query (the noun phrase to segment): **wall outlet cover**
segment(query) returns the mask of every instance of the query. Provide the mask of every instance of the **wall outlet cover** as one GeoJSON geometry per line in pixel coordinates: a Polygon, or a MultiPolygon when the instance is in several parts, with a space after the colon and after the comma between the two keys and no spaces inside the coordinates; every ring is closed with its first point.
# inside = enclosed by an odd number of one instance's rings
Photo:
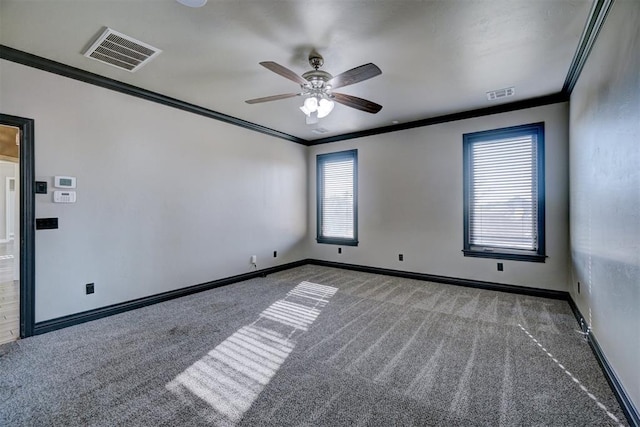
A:
{"type": "Polygon", "coordinates": [[[58,218],[36,218],[36,230],[49,229],[58,229],[58,218]]]}

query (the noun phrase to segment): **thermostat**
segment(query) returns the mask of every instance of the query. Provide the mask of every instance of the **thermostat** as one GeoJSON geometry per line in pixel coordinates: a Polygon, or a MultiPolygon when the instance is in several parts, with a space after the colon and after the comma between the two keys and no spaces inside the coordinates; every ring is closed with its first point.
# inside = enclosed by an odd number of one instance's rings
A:
{"type": "Polygon", "coordinates": [[[65,176],[55,176],[54,179],[54,187],[59,188],[76,188],[76,179],[75,177],[65,176]]]}
{"type": "Polygon", "coordinates": [[[54,191],[54,203],[75,203],[76,201],[76,192],[74,191],[54,191]]]}

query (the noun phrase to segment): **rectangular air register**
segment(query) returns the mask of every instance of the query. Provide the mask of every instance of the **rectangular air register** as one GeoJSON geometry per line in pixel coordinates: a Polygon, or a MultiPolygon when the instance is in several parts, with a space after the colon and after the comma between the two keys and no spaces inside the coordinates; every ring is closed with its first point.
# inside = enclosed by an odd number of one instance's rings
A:
{"type": "Polygon", "coordinates": [[[87,57],[131,72],[135,72],[163,51],[148,44],[132,38],[109,28],[106,29],[83,55],[87,57]]]}
{"type": "Polygon", "coordinates": [[[515,90],[514,86],[509,88],[500,89],[492,91],[486,93],[487,95],[488,100],[494,100],[502,98],[507,97],[513,96],[515,94],[515,90]]]}

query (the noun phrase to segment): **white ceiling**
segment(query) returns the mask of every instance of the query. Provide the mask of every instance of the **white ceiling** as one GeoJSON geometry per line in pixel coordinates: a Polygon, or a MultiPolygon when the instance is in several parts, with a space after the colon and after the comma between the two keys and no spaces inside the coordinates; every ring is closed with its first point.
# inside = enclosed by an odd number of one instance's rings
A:
{"type": "Polygon", "coordinates": [[[496,105],[560,92],[589,14],[592,0],[442,0],[438,1],[398,0],[304,0],[211,0],[202,8],[190,8],[171,0],[0,0],[0,44],[79,68],[305,139],[314,139],[405,122],[496,105]],[[312,47],[325,58],[324,70],[334,75],[371,61],[382,69],[381,76],[340,89],[344,93],[368,99],[382,105],[384,109],[374,115],[337,104],[333,112],[316,125],[306,125],[299,97],[249,106],[244,100],[299,90],[298,85],[258,65],[262,61],[274,61],[300,74],[310,69],[306,59],[312,47]],[[162,49],[163,53],[134,74],[85,58],[82,53],[105,26],[162,49]],[[498,101],[487,101],[486,91],[515,86],[517,95],[498,101]],[[310,131],[316,127],[327,128],[329,133],[317,135],[310,131]]]}

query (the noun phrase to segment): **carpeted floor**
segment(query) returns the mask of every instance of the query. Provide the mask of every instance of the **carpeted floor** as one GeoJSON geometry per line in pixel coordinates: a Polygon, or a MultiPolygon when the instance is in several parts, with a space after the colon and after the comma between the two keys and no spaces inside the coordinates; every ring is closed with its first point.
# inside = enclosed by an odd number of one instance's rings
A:
{"type": "Polygon", "coordinates": [[[189,426],[196,425],[285,426],[290,425],[457,426],[591,426],[628,425],[587,343],[576,331],[577,325],[567,302],[389,277],[308,265],[65,329],[0,346],[0,426],[189,426]]]}

